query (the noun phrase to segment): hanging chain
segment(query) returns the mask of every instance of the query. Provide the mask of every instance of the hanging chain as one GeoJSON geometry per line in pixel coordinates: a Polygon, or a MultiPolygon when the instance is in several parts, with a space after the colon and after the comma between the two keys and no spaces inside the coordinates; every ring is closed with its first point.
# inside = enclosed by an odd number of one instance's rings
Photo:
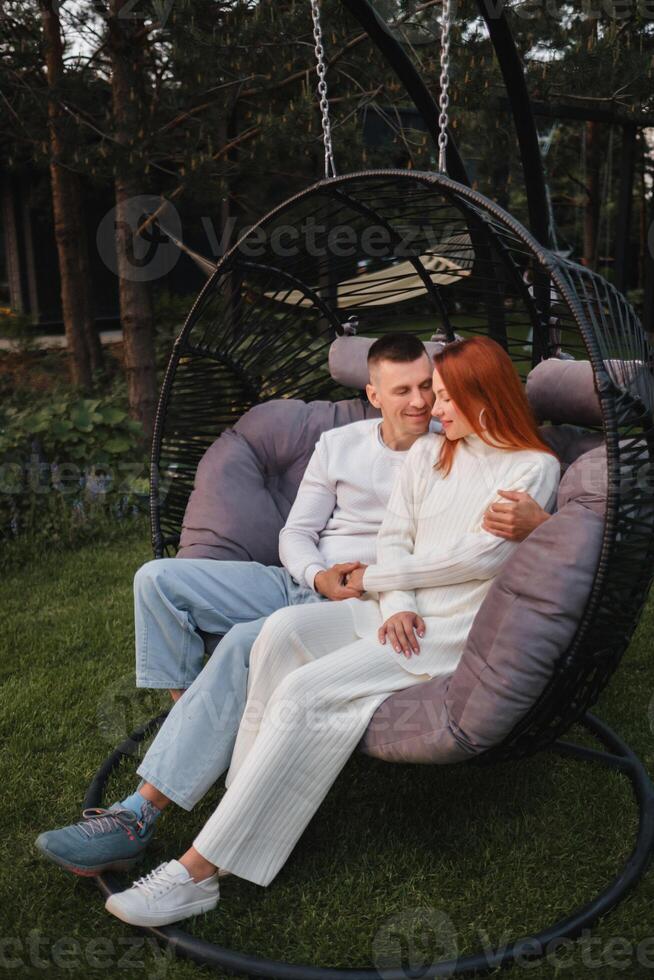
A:
{"type": "Polygon", "coordinates": [[[336,177],[331,136],[331,129],[327,91],[326,72],[326,67],[320,20],[319,0],[311,0],[311,11],[313,23],[313,35],[315,43],[316,69],[318,77],[318,92],[320,99],[320,107],[322,118],[323,139],[325,151],[325,178],[336,177]]]}
{"type": "Polygon", "coordinates": [[[450,23],[450,0],[442,0],[441,44],[440,53],[440,89],[439,108],[440,106],[438,143],[439,153],[438,169],[440,173],[446,173],[446,149],[448,142],[448,133],[449,81],[450,23]]]}

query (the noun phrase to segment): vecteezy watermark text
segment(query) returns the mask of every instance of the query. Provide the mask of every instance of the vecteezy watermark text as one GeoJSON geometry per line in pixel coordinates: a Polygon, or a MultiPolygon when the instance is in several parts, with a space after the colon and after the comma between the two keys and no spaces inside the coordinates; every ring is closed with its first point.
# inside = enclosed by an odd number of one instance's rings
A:
{"type": "MultiPolygon", "coordinates": [[[[73,460],[48,461],[33,452],[28,458],[0,463],[0,494],[18,497],[26,493],[43,496],[53,493],[68,498],[83,493],[90,499],[104,498],[109,493],[127,495],[148,495],[149,471],[145,462],[122,460],[110,463],[104,462],[79,464],[73,460]]],[[[158,498],[160,502],[164,500],[172,481],[172,473],[161,473],[158,483],[158,498]]]]}
{"type": "Polygon", "coordinates": [[[115,940],[108,938],[93,938],[83,942],[76,937],[66,936],[52,939],[38,930],[31,930],[25,937],[15,936],[0,936],[0,971],[24,971],[28,969],[50,971],[53,967],[72,972],[87,968],[123,971],[129,976],[144,975],[151,977],[163,977],[174,954],[168,946],[163,947],[152,937],[126,936],[115,940]]]}
{"type": "MultiPolygon", "coordinates": [[[[469,240],[464,240],[465,227],[462,222],[439,223],[438,228],[430,223],[393,222],[392,226],[383,222],[343,221],[333,224],[322,222],[310,215],[296,223],[267,223],[245,226],[238,231],[239,254],[242,259],[278,258],[344,259],[356,257],[373,260],[413,258],[426,254],[438,255],[443,250],[442,262],[449,268],[454,263],[466,268],[472,260],[469,240]]],[[[108,269],[123,278],[136,281],[153,281],[169,273],[179,258],[184,240],[181,217],[173,205],[153,196],[141,195],[124,202],[119,216],[114,207],[101,219],[96,236],[98,254],[108,269]],[[115,250],[118,228],[127,247],[119,259],[115,250]],[[155,213],[161,215],[160,220],[147,221],[155,213]]],[[[236,224],[233,216],[218,230],[209,216],[200,219],[208,244],[203,252],[217,260],[224,255],[235,237],[236,224]]]]}
{"type": "MultiPolygon", "coordinates": [[[[586,971],[608,969],[627,970],[635,965],[646,970],[654,970],[654,935],[635,942],[621,936],[599,937],[586,927],[575,940],[561,937],[545,942],[537,936],[525,936],[517,940],[505,934],[499,942],[492,940],[483,928],[479,928],[474,945],[480,947],[481,956],[490,969],[501,964],[510,948],[514,964],[525,969],[538,968],[545,959],[557,972],[581,967],[586,971]]],[[[439,976],[454,975],[458,953],[459,938],[455,922],[440,908],[417,907],[404,909],[386,920],[375,933],[372,942],[372,960],[377,970],[403,970],[407,978],[428,975],[430,969],[439,966],[439,976]]]]}

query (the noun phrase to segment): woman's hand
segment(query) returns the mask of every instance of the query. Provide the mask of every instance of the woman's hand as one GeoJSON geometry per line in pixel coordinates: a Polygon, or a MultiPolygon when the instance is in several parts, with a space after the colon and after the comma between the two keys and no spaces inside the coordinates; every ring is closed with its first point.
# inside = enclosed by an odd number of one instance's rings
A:
{"type": "Polygon", "coordinates": [[[378,635],[381,644],[385,644],[387,636],[397,653],[403,653],[405,657],[410,658],[412,653],[419,654],[420,647],[415,635],[423,637],[426,629],[424,620],[416,613],[407,611],[394,614],[379,628],[378,635]]]}
{"type": "Polygon", "coordinates": [[[347,573],[344,577],[344,585],[348,588],[356,590],[362,593],[364,592],[363,579],[364,574],[368,566],[361,563],[357,563],[357,567],[347,573]]]}

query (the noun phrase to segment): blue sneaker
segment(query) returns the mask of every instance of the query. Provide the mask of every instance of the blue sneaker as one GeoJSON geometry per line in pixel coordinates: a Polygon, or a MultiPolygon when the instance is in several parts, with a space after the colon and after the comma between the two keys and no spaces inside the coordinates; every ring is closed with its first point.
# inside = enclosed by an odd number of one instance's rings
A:
{"type": "Polygon", "coordinates": [[[36,846],[41,853],[60,866],[80,876],[94,876],[106,870],[127,870],[139,861],[154,833],[157,811],[150,802],[143,805],[140,819],[133,811],[115,803],[109,809],[99,808],[84,809],[83,820],[75,824],[42,833],[36,840],[36,846]]]}

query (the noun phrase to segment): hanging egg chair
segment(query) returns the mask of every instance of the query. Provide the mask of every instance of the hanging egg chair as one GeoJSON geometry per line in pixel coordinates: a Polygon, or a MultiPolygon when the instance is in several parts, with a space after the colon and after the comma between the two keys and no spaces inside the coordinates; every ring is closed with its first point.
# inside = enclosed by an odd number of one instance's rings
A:
{"type": "MultiPolygon", "coordinates": [[[[318,403],[350,406],[337,424],[367,415],[354,370],[361,340],[403,330],[449,342],[460,336],[488,335],[506,349],[523,378],[547,375],[555,385],[568,376],[559,393],[545,394],[542,417],[578,441],[576,456],[589,447],[599,453],[606,488],[602,517],[592,516],[596,547],[586,591],[569,636],[533,698],[499,739],[463,763],[468,765],[517,759],[545,749],[600,762],[625,774],[632,781],[639,804],[639,835],[624,869],[594,900],[532,938],[542,942],[575,936],[615,905],[644,872],[654,841],[654,789],[641,763],[615,732],[588,713],[618,665],[634,631],[651,582],[654,557],[654,384],[650,344],[627,299],[597,273],[553,253],[499,205],[445,173],[377,169],[336,177],[326,129],[326,177],[275,208],[245,234],[217,264],[176,340],[161,392],[152,451],[152,534],[155,556],[182,554],[270,561],[258,532],[232,522],[230,533],[206,530],[204,552],[189,530],[188,509],[200,471],[216,448],[248,442],[247,421],[262,411],[287,412],[318,403]],[[601,752],[560,739],[578,721],[605,745],[601,752]]],[[[196,961],[246,974],[320,980],[379,977],[374,969],[343,970],[279,963],[218,948],[171,926],[153,933],[196,961]]],[[[492,955],[476,954],[430,967],[423,976],[451,976],[511,963],[519,946],[518,940],[492,955]]],[[[285,461],[267,456],[256,471],[261,487],[286,514],[292,501],[283,486],[285,461]]],[[[363,739],[362,750],[378,757],[424,762],[450,761],[424,742],[397,755],[372,735],[363,739]]],[[[120,746],[95,777],[84,805],[98,806],[108,777],[126,752],[120,746]]],[[[215,487],[215,499],[239,513],[228,482],[215,487]]],[[[131,736],[130,747],[157,727],[156,718],[131,736]]],[[[97,879],[106,895],[117,889],[111,875],[97,879]]],[[[404,970],[389,970],[388,980],[407,976],[404,970]]],[[[446,119],[439,148],[445,153],[446,119]]],[[[252,442],[243,452],[261,452],[252,442]]]]}

